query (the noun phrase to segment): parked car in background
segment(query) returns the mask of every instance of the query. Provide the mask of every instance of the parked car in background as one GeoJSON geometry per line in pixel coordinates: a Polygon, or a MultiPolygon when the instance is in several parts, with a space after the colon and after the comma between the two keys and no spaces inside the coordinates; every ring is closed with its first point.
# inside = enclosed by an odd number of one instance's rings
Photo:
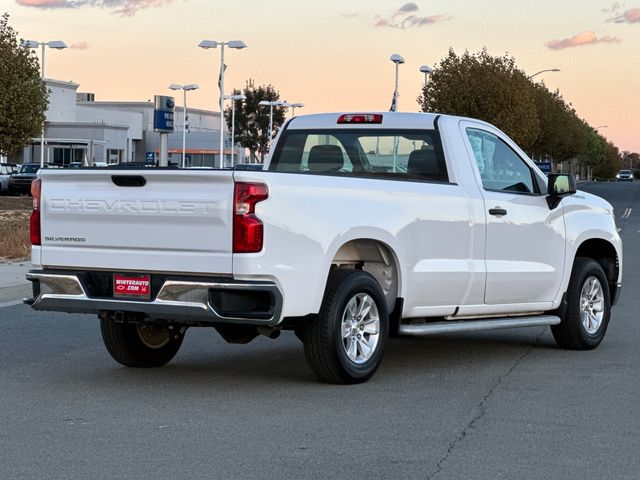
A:
{"type": "MultiPolygon", "coordinates": [[[[25,163],[20,168],[18,172],[10,177],[8,183],[10,195],[30,194],[31,183],[36,177],[38,171],[41,167],[39,163],[25,163]]],[[[45,164],[43,168],[48,168],[49,166],[45,164]]]]}
{"type": "Polygon", "coordinates": [[[628,181],[632,182],[634,179],[634,177],[631,171],[632,170],[620,170],[616,176],[616,181],[620,182],[621,181],[628,181]]]}
{"type": "Polygon", "coordinates": [[[8,194],[9,190],[9,180],[10,176],[18,172],[18,167],[16,164],[4,163],[0,163],[0,195],[4,195],[8,194]]]}
{"type": "Polygon", "coordinates": [[[156,167],[155,163],[139,162],[122,162],[115,164],[108,164],[108,169],[122,169],[141,168],[145,168],[156,167]]]}

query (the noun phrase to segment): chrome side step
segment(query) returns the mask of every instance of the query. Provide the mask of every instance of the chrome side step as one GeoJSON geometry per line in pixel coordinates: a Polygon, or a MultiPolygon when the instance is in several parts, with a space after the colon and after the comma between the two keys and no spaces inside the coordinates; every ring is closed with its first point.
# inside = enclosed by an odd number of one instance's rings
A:
{"type": "Polygon", "coordinates": [[[560,324],[561,320],[558,316],[544,315],[538,316],[514,317],[497,318],[481,320],[470,320],[466,321],[462,320],[416,324],[400,324],[398,333],[402,335],[407,335],[418,336],[447,333],[466,332],[503,329],[509,328],[543,326],[554,325],[560,324]]]}

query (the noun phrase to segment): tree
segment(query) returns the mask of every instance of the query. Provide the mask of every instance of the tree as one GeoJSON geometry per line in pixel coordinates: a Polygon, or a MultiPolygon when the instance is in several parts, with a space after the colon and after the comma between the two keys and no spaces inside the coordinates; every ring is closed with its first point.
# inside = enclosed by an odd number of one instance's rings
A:
{"type": "Polygon", "coordinates": [[[605,161],[599,170],[594,170],[594,176],[604,179],[608,179],[613,178],[618,171],[623,167],[623,161],[619,149],[612,142],[606,141],[605,144],[605,161]]]}
{"type": "Polygon", "coordinates": [[[569,161],[575,158],[584,151],[587,146],[590,127],[578,117],[572,106],[566,102],[558,90],[554,92],[549,91],[543,83],[531,83],[535,93],[536,106],[540,129],[537,139],[531,147],[531,151],[534,156],[552,158],[557,161],[569,161]]]}
{"type": "Polygon", "coordinates": [[[579,173],[591,168],[594,176],[607,179],[619,168],[622,158],[617,148],[601,136],[585,121],[579,117],[570,103],[566,102],[558,90],[551,93],[543,83],[534,82],[521,70],[517,68],[514,58],[509,56],[497,57],[490,56],[485,49],[476,54],[465,53],[459,57],[452,49],[433,71],[430,81],[418,99],[423,111],[437,111],[449,114],[479,118],[495,125],[506,133],[524,149],[535,157],[570,163],[572,172],[579,173]]]}
{"type": "Polygon", "coordinates": [[[451,48],[448,54],[433,71],[429,82],[418,99],[423,111],[432,111],[481,119],[495,125],[506,133],[526,151],[536,142],[540,127],[536,110],[536,104],[531,83],[524,73],[516,67],[514,58],[509,56],[495,57],[488,54],[486,48],[476,54],[471,54],[467,51],[459,57],[451,48]]]}
{"type": "Polygon", "coordinates": [[[592,168],[592,174],[594,178],[605,179],[612,178],[618,170],[622,168],[623,158],[619,150],[613,143],[609,142],[601,135],[589,126],[588,140],[585,148],[578,157],[578,160],[581,165],[592,168]]]}
{"type": "MultiPolygon", "coordinates": [[[[255,162],[257,153],[262,161],[268,150],[271,137],[270,133],[275,134],[284,122],[286,107],[273,106],[273,131],[269,133],[269,118],[270,114],[269,107],[259,106],[260,101],[278,101],[280,97],[279,92],[271,85],[256,86],[250,78],[242,92],[235,88],[232,94],[237,95],[242,94],[246,96],[246,100],[236,103],[235,116],[235,141],[245,148],[249,149],[251,162],[255,162]]],[[[225,111],[225,119],[229,130],[231,130],[232,110],[229,106],[225,111]]]]}
{"type": "Polygon", "coordinates": [[[6,12],[0,19],[0,154],[5,155],[16,152],[34,137],[39,136],[43,124],[48,103],[48,93],[46,87],[40,77],[37,58],[32,50],[22,47],[18,41],[17,34],[8,24],[9,16],[6,12]]]}
{"type": "Polygon", "coordinates": [[[634,177],[637,170],[640,169],[640,153],[635,152],[623,151],[621,154],[621,159],[623,163],[624,167],[629,169],[634,170],[634,177]]]}

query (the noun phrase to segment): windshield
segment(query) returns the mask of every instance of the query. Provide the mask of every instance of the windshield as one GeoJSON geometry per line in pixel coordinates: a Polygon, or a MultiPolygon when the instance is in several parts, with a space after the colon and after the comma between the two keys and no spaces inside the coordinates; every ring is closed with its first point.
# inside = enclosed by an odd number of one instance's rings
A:
{"type": "Polygon", "coordinates": [[[12,166],[5,165],[1,165],[0,168],[0,174],[3,175],[9,175],[15,173],[16,169],[12,166]]]}
{"type": "Polygon", "coordinates": [[[629,174],[632,172],[629,170],[621,170],[620,169],[619,174],[629,174]]]}
{"type": "Polygon", "coordinates": [[[22,174],[36,173],[39,170],[40,166],[35,164],[26,164],[21,167],[20,172],[22,174]]]}
{"type": "Polygon", "coordinates": [[[397,178],[407,177],[417,180],[445,182],[449,181],[444,157],[438,132],[434,130],[364,129],[304,130],[290,130],[283,133],[269,167],[270,171],[298,173],[397,178]]]}

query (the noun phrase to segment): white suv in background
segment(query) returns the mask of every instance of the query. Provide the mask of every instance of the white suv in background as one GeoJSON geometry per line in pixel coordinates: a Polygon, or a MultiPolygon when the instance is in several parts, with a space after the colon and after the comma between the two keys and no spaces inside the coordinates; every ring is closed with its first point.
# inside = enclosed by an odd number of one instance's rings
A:
{"type": "Polygon", "coordinates": [[[616,176],[616,181],[620,182],[621,181],[628,181],[633,182],[634,178],[634,177],[631,170],[620,170],[616,176]]]}
{"type": "Polygon", "coordinates": [[[17,165],[13,164],[5,163],[0,163],[0,195],[4,195],[8,194],[9,186],[9,179],[11,175],[15,174],[18,170],[17,165]]]}

